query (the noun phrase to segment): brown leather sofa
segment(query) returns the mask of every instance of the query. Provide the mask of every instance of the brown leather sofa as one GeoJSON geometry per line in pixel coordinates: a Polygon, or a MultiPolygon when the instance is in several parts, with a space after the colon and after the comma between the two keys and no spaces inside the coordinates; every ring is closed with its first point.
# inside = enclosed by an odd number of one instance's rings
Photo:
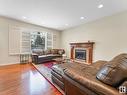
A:
{"type": "MultiPolygon", "coordinates": [[[[52,67],[52,78],[53,82],[59,86],[64,91],[66,95],[125,95],[127,94],[119,93],[119,90],[118,90],[120,86],[126,86],[127,88],[127,54],[122,54],[116,57],[112,60],[108,62],[106,61],[98,61],[94,63],[91,65],[82,64],[78,63],[67,63],[56,65],[52,67]],[[119,68],[122,70],[117,69],[107,69],[107,68],[105,69],[106,66],[109,66],[109,63],[111,68],[112,66],[111,64],[118,64],[113,66],[113,68],[119,68]],[[110,83],[114,83],[115,78],[119,78],[116,82],[117,86],[110,83]],[[112,79],[112,82],[108,83],[105,82],[109,82],[109,77],[113,78],[112,79]],[[113,72],[117,72],[115,74],[117,77],[112,76],[113,72]],[[117,70],[120,72],[120,73],[118,74],[117,70]],[[120,77],[117,76],[118,75],[116,74],[120,75],[120,77]],[[105,74],[105,77],[102,75],[105,74]],[[108,73],[104,73],[104,71],[106,72],[108,73]],[[125,72],[123,73],[121,73],[121,72],[125,72]],[[119,84],[117,83],[118,81],[119,83],[119,84]]],[[[111,79],[110,80],[111,82],[111,79]]]]}
{"type": "Polygon", "coordinates": [[[51,49],[47,50],[37,50],[33,51],[32,56],[33,63],[38,64],[42,63],[53,60],[55,58],[62,57],[62,53],[63,54],[66,52],[62,49],[51,49]]]}

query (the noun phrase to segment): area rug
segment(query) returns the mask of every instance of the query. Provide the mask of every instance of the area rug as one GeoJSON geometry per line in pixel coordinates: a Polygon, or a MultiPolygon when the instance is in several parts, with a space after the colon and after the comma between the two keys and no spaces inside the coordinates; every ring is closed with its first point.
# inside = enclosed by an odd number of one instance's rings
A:
{"type": "Polygon", "coordinates": [[[47,81],[48,81],[55,87],[64,95],[65,95],[63,91],[56,85],[52,82],[51,75],[51,68],[52,66],[58,64],[54,61],[49,61],[51,62],[47,62],[42,64],[36,64],[36,66],[33,62],[34,67],[38,70],[41,75],[47,79],[47,81]]]}
{"type": "Polygon", "coordinates": [[[43,65],[51,69],[51,68],[55,63],[56,65],[56,61],[51,61],[49,62],[44,63],[41,65],[43,65]]]}

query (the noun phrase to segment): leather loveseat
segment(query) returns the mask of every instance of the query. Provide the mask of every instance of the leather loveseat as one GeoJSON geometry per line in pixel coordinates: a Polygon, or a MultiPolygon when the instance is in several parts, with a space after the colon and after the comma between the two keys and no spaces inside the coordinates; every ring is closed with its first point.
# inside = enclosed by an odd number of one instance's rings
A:
{"type": "Polygon", "coordinates": [[[32,57],[33,63],[38,64],[49,61],[53,60],[55,58],[62,57],[62,53],[63,54],[66,52],[62,49],[51,49],[47,50],[34,50],[32,54],[32,57]]]}
{"type": "Polygon", "coordinates": [[[82,64],[78,63],[67,63],[56,65],[52,67],[52,78],[53,82],[59,86],[64,91],[66,95],[126,95],[126,93],[119,93],[119,88],[120,86],[124,86],[127,87],[127,54],[120,54],[120,55],[114,58],[113,60],[109,61],[98,61],[94,63],[91,65],[82,64]],[[112,69],[110,68],[107,69],[106,67],[111,67],[113,68],[112,69]],[[109,84],[109,78],[111,82],[109,84]],[[114,71],[114,68],[118,68],[116,69],[114,71]],[[117,71],[117,70],[120,72],[119,74],[117,71]],[[113,85],[115,84],[115,81],[117,85],[113,85]],[[114,65],[115,64],[117,64],[118,65],[114,65]],[[120,68],[121,70],[118,69],[120,68]],[[112,73],[115,72],[117,73],[112,73]],[[116,80],[114,79],[117,78],[116,80]],[[112,66],[111,64],[113,64],[112,66]],[[113,75],[114,74],[116,75],[113,75]]]}

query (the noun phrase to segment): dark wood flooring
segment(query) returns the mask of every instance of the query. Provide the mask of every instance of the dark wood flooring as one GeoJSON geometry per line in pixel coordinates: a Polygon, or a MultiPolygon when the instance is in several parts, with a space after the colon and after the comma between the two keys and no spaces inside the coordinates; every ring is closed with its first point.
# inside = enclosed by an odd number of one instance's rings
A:
{"type": "Polygon", "coordinates": [[[31,64],[22,64],[24,65],[19,64],[15,64],[15,65],[4,66],[0,66],[0,95],[63,95],[53,86],[41,75],[40,74],[31,64]]]}

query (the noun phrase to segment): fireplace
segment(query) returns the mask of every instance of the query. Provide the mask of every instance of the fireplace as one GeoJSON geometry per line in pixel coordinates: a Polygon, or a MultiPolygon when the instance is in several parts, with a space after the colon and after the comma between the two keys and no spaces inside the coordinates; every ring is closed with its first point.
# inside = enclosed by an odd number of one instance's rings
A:
{"type": "Polygon", "coordinates": [[[75,62],[81,63],[90,64],[92,63],[93,55],[93,46],[94,42],[87,42],[83,43],[70,43],[71,47],[71,52],[70,56],[71,54],[70,58],[75,62]]]}
{"type": "Polygon", "coordinates": [[[86,61],[86,50],[85,49],[81,49],[77,48],[79,49],[75,49],[75,59],[77,60],[86,61]]]}

